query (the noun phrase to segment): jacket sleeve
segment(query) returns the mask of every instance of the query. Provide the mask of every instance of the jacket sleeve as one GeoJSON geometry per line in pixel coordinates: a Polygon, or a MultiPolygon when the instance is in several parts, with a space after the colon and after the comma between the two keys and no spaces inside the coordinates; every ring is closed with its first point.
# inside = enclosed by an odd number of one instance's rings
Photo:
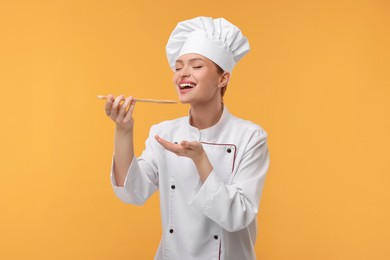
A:
{"type": "Polygon", "coordinates": [[[150,131],[149,136],[145,144],[145,149],[140,157],[134,157],[128,170],[123,187],[117,187],[114,176],[114,155],[112,158],[112,163],[110,176],[111,182],[114,192],[119,199],[126,203],[138,205],[143,205],[146,201],[158,188],[158,171],[156,158],[157,154],[154,152],[154,148],[151,141],[154,136],[152,127],[150,131]]]}
{"type": "Polygon", "coordinates": [[[230,232],[236,231],[245,228],[255,219],[258,212],[261,194],[263,189],[266,174],[269,167],[269,154],[267,142],[267,133],[263,130],[258,130],[250,139],[243,155],[238,163],[232,180],[229,184],[225,184],[214,169],[203,184],[199,183],[194,192],[194,196],[189,203],[201,211],[208,217],[225,229],[230,232]]]}

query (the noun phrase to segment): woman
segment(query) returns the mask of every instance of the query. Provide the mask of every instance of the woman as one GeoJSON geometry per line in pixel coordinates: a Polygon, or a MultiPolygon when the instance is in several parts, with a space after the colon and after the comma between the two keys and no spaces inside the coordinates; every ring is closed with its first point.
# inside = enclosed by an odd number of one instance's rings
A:
{"type": "Polygon", "coordinates": [[[218,259],[233,260],[256,259],[254,247],[257,233],[256,216],[259,208],[260,198],[269,164],[269,155],[267,145],[267,134],[259,125],[234,117],[223,103],[223,96],[226,90],[233,67],[249,50],[249,43],[238,28],[223,18],[215,19],[204,17],[199,17],[178,23],[171,35],[166,46],[168,61],[174,72],[173,80],[180,102],[190,105],[189,115],[152,126],[145,149],[140,157],[134,157],[133,138],[134,120],[132,116],[135,105],[134,99],[128,96],[121,105],[122,95],[114,99],[110,94],[106,104],[106,114],[116,122],[114,153],[111,172],[111,181],[116,195],[126,203],[141,205],[158,189],[160,193],[162,224],[162,238],[155,259],[202,260],[218,259]]]}

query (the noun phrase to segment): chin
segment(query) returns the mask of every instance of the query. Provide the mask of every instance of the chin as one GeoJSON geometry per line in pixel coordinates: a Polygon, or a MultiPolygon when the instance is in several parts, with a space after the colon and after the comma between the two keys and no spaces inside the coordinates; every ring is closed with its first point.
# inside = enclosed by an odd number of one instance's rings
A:
{"type": "Polygon", "coordinates": [[[191,103],[191,99],[190,99],[186,97],[180,96],[179,94],[178,98],[179,102],[183,104],[190,104],[191,103]]]}
{"type": "Polygon", "coordinates": [[[179,102],[182,104],[190,104],[192,103],[188,100],[179,99],[179,102]]]}

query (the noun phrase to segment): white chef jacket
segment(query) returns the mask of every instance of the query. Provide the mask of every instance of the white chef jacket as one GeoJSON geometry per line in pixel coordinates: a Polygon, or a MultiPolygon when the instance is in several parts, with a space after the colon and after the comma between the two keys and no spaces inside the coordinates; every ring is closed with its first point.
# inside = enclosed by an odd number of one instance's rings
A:
{"type": "Polygon", "coordinates": [[[269,154],[267,144],[267,133],[260,126],[233,116],[225,106],[222,115],[218,123],[209,128],[200,130],[190,125],[188,116],[160,123],[151,127],[150,134],[147,140],[145,149],[140,157],[134,157],[128,170],[127,176],[123,187],[117,187],[113,175],[113,162],[111,172],[111,181],[115,194],[126,203],[141,205],[158,189],[160,193],[160,201],[162,224],[162,237],[154,260],[249,260],[256,259],[254,247],[257,233],[257,225],[256,216],[259,210],[259,204],[265,178],[269,165],[269,154]],[[171,142],[190,141],[200,141],[213,167],[212,171],[202,185],[195,165],[191,159],[178,156],[166,150],[154,139],[155,134],[171,142]]]}

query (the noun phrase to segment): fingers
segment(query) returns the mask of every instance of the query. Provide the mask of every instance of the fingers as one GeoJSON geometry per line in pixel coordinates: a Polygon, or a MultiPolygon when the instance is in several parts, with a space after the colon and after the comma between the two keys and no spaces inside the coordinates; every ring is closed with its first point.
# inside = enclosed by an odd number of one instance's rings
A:
{"type": "MultiPolygon", "coordinates": [[[[130,97],[128,98],[130,106],[123,120],[124,123],[129,123],[127,122],[131,121],[133,112],[134,110],[136,101],[135,100],[133,97],[130,97]]],[[[127,105],[126,106],[127,108],[127,105]]]]}
{"type": "Polygon", "coordinates": [[[174,143],[172,143],[168,141],[163,139],[157,135],[155,137],[156,139],[159,143],[161,145],[167,150],[179,156],[185,156],[191,158],[195,158],[204,151],[201,143],[193,141],[194,142],[184,141],[180,142],[180,144],[174,143]]]}
{"type": "Polygon", "coordinates": [[[121,106],[120,104],[119,112],[115,121],[118,123],[125,123],[126,120],[123,120],[126,118],[128,123],[132,116],[132,110],[131,112],[127,111],[128,106],[134,101],[133,97],[131,96],[127,98],[126,98],[123,104],[121,106]]]}
{"type": "Polygon", "coordinates": [[[116,97],[112,104],[111,109],[110,115],[111,119],[116,120],[118,114],[118,110],[120,103],[120,102],[123,98],[123,95],[118,95],[120,96],[116,97]]]}
{"type": "Polygon", "coordinates": [[[194,142],[196,141],[191,142],[187,141],[183,141],[179,143],[181,144],[180,145],[185,148],[187,149],[194,150],[202,150],[202,148],[203,148],[201,143],[199,142],[194,142]]]}
{"type": "Polygon", "coordinates": [[[165,139],[160,138],[157,134],[155,137],[156,139],[159,143],[161,145],[166,149],[174,153],[178,153],[181,151],[180,147],[181,149],[180,145],[175,144],[165,140],[165,139]]]}
{"type": "Polygon", "coordinates": [[[180,145],[184,147],[188,147],[189,146],[189,142],[187,141],[182,141],[181,140],[180,145]]]}
{"type": "Polygon", "coordinates": [[[111,112],[112,105],[113,101],[113,95],[109,94],[107,97],[107,99],[105,107],[105,111],[107,116],[110,116],[111,112]]]}
{"type": "Polygon", "coordinates": [[[132,129],[134,122],[132,115],[135,107],[135,100],[132,96],[128,96],[125,100],[124,95],[118,95],[115,99],[111,94],[107,96],[107,100],[105,108],[106,115],[110,117],[119,127],[126,129],[132,129]]]}

